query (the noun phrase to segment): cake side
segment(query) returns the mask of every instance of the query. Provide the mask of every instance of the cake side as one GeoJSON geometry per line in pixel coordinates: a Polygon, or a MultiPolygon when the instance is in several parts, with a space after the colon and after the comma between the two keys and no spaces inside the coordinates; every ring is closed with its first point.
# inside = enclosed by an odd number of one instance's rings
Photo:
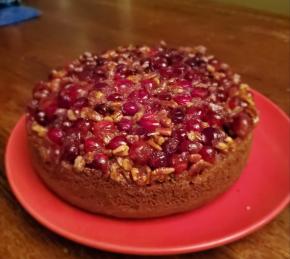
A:
{"type": "Polygon", "coordinates": [[[132,218],[148,218],[169,215],[181,212],[185,212],[199,207],[207,203],[220,194],[224,193],[239,177],[247,161],[250,150],[252,138],[250,133],[245,140],[241,140],[235,151],[231,153],[224,159],[215,165],[203,170],[198,174],[192,174],[188,173],[182,174],[179,178],[160,183],[155,183],[148,186],[137,186],[134,184],[120,184],[109,177],[103,177],[101,172],[88,169],[82,172],[76,172],[72,166],[68,164],[64,165],[54,163],[52,160],[45,163],[39,154],[39,140],[32,137],[29,140],[32,156],[33,164],[39,175],[47,186],[58,195],[66,201],[76,206],[94,213],[99,213],[117,217],[132,218]]]}

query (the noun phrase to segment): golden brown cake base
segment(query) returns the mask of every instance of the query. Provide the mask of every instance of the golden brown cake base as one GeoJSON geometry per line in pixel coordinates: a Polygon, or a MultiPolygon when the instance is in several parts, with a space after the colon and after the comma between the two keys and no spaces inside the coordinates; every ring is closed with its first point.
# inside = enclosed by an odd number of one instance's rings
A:
{"type": "Polygon", "coordinates": [[[237,180],[245,165],[247,160],[251,144],[252,136],[250,133],[245,139],[236,144],[236,149],[232,152],[228,153],[226,157],[209,168],[204,170],[201,174],[193,177],[185,177],[174,180],[161,183],[155,183],[149,186],[123,185],[109,178],[102,177],[95,171],[86,170],[85,172],[77,172],[70,166],[57,165],[52,162],[44,163],[38,153],[35,143],[35,139],[30,139],[32,153],[33,163],[38,173],[47,186],[67,202],[91,212],[104,214],[117,217],[132,218],[145,218],[156,217],[188,211],[201,206],[205,204],[220,194],[224,192],[237,180]]]}

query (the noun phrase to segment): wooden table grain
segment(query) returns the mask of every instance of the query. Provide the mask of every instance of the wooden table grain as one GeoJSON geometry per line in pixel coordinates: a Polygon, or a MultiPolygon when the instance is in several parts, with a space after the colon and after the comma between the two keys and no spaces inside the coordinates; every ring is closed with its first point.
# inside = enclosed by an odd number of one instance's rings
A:
{"type": "MultiPolygon", "coordinates": [[[[213,53],[230,64],[240,73],[245,81],[271,99],[289,114],[289,18],[258,12],[236,7],[226,6],[207,1],[171,0],[173,1],[119,0],[112,1],[100,0],[65,0],[59,1],[41,0],[43,1],[31,0],[25,2],[40,9],[43,13],[41,18],[14,26],[0,28],[0,229],[0,258],[42,259],[61,258],[134,258],[134,256],[120,255],[93,249],[71,242],[51,232],[39,224],[22,208],[13,195],[9,187],[5,176],[4,159],[4,151],[9,133],[23,112],[29,99],[34,82],[44,78],[53,67],[63,64],[87,50],[99,51],[122,44],[135,43],[157,43],[162,39],[174,46],[204,44],[213,53]]],[[[258,231],[234,243],[207,251],[192,254],[172,256],[172,258],[289,258],[289,225],[289,207],[270,223],[258,231]]]]}

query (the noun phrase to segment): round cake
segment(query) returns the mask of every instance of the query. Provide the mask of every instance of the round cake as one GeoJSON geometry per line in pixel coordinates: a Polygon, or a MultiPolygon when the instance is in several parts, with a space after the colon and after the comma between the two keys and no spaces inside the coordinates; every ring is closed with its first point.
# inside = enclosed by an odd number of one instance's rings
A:
{"type": "Polygon", "coordinates": [[[47,80],[37,83],[33,91],[33,98],[28,106],[27,123],[28,142],[31,150],[33,164],[38,174],[47,186],[67,202],[88,211],[117,217],[138,218],[158,217],[191,210],[203,205],[228,189],[238,178],[246,163],[250,149],[253,129],[258,120],[255,105],[248,85],[241,82],[240,76],[232,71],[229,66],[212,55],[207,54],[205,47],[200,46],[195,48],[186,47],[172,48],[163,43],[151,47],[146,45],[121,47],[98,54],[85,53],[64,67],[53,70],[47,80]]]}

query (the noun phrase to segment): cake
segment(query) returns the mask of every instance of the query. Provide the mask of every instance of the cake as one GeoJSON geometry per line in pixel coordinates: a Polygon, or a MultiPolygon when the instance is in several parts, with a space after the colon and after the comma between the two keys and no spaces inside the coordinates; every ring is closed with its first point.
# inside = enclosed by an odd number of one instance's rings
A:
{"type": "Polygon", "coordinates": [[[257,112],[249,86],[241,81],[240,76],[232,71],[230,67],[212,55],[207,54],[205,47],[199,46],[194,48],[186,47],[171,48],[162,42],[157,46],[131,45],[106,51],[100,54],[85,53],[71,63],[52,71],[47,80],[37,83],[33,91],[33,97],[28,106],[26,123],[28,139],[33,166],[47,187],[68,203],[90,212],[125,218],[147,218],[170,215],[195,209],[207,203],[228,189],[239,177],[247,161],[252,139],[252,132],[258,120],[257,112]]]}

